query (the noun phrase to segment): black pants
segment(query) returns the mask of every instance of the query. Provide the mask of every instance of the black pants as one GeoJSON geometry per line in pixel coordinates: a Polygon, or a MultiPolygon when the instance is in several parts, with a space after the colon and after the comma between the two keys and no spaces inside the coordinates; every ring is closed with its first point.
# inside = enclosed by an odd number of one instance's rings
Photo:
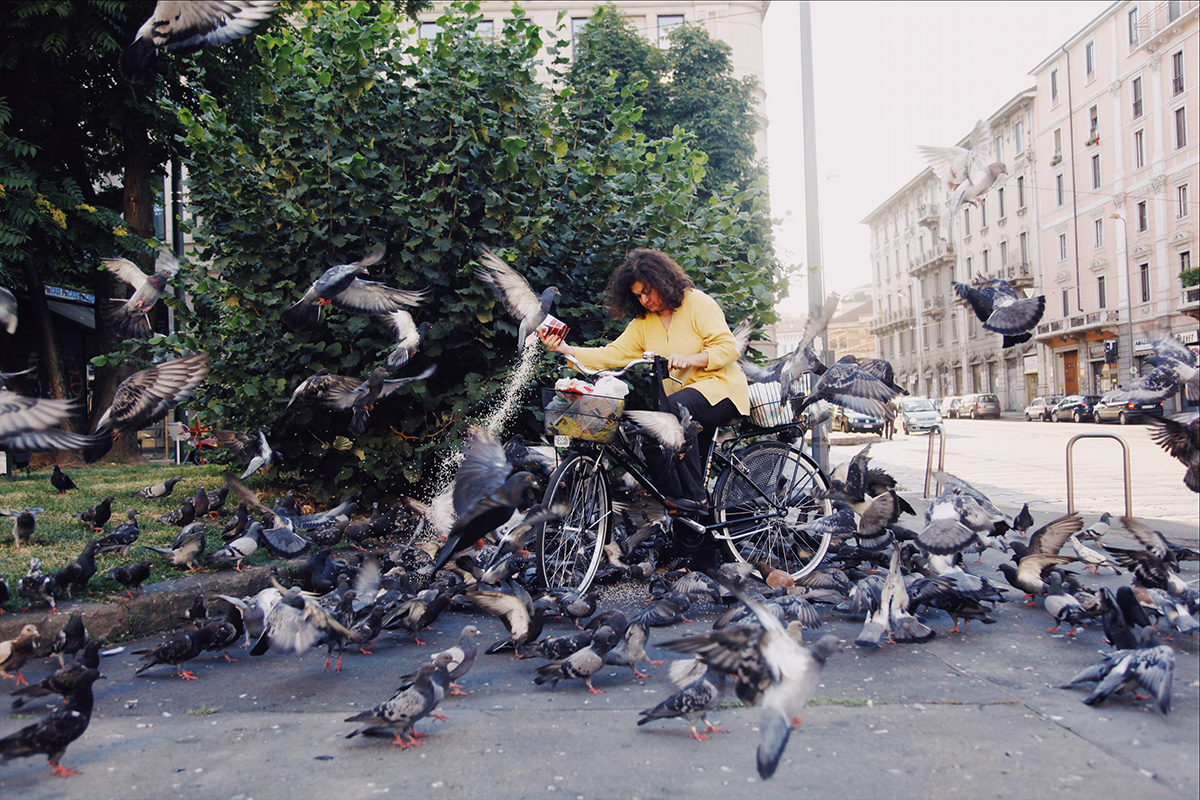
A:
{"type": "Polygon", "coordinates": [[[660,490],[669,497],[700,501],[707,500],[706,477],[704,473],[707,456],[718,427],[727,424],[738,415],[736,407],[730,399],[723,399],[713,407],[697,389],[684,388],[667,397],[668,410],[677,414],[680,407],[687,408],[693,419],[702,426],[695,445],[681,457],[666,457],[657,447],[648,447],[644,449],[648,469],[660,490]]]}

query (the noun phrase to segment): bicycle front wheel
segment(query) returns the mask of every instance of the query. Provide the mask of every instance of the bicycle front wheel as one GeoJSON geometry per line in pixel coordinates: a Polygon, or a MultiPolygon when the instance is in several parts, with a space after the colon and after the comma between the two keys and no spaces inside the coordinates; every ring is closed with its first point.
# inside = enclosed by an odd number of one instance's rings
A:
{"type": "Polygon", "coordinates": [[[562,463],[551,477],[543,501],[546,508],[562,505],[567,509],[561,519],[543,523],[537,535],[537,560],[539,580],[545,588],[562,587],[584,592],[590,585],[598,569],[604,545],[608,538],[612,522],[609,489],[600,456],[575,455],[562,463]]]}
{"type": "Polygon", "coordinates": [[[717,523],[728,523],[716,538],[724,540],[735,560],[753,563],[763,561],[798,578],[816,569],[829,548],[830,534],[813,535],[799,527],[832,512],[830,501],[816,497],[830,486],[828,481],[814,462],[799,449],[778,442],[768,441],[751,445],[734,454],[730,463],[719,476],[713,492],[714,519],[717,523]]]}

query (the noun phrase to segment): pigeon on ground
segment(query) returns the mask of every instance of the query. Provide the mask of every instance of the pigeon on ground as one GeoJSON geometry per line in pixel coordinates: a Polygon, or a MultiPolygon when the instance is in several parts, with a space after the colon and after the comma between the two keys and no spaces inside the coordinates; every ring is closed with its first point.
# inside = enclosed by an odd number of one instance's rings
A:
{"type": "Polygon", "coordinates": [[[13,639],[0,641],[0,677],[7,678],[15,678],[17,687],[27,683],[20,671],[27,660],[33,656],[39,633],[38,628],[32,624],[25,624],[13,639]]]}
{"type": "Polygon", "coordinates": [[[94,702],[92,684],[103,675],[93,669],[84,672],[80,675],[65,707],[56,709],[42,719],[0,740],[0,760],[7,761],[15,758],[43,754],[48,756],[48,761],[57,776],[67,777],[80,774],[61,765],[60,761],[68,746],[83,735],[89,724],[94,702]]]}
{"type": "Polygon", "coordinates": [[[1012,529],[1023,535],[1027,535],[1028,530],[1034,525],[1034,520],[1028,508],[1028,503],[1024,503],[1021,509],[1013,519],[1012,529]]]}
{"type": "Polygon", "coordinates": [[[120,280],[134,289],[134,294],[127,299],[109,299],[101,301],[101,314],[113,333],[122,338],[148,339],[153,335],[149,314],[160,298],[169,280],[177,273],[179,266],[178,260],[170,250],[162,249],[158,254],[154,273],[148,276],[134,263],[124,258],[110,258],[102,260],[106,269],[120,280]]]}
{"type": "Polygon", "coordinates": [[[692,739],[705,740],[711,738],[705,734],[713,732],[725,732],[724,728],[713,726],[707,717],[708,713],[716,709],[724,698],[726,673],[719,670],[709,670],[699,657],[672,662],[668,675],[679,689],[654,707],[640,712],[639,726],[658,719],[683,718],[690,724],[692,739]],[[706,727],[704,735],[696,730],[697,719],[703,721],[706,727]]]}
{"type": "Polygon", "coordinates": [[[239,479],[243,481],[258,471],[268,469],[273,461],[274,452],[262,431],[258,430],[256,436],[247,433],[225,430],[214,431],[214,437],[220,445],[227,447],[246,467],[239,479]]]}
{"type": "Polygon", "coordinates": [[[187,498],[182,503],[179,508],[171,511],[161,516],[158,521],[183,528],[193,523],[196,519],[196,510],[193,498],[187,498]]]}
{"type": "Polygon", "coordinates": [[[70,696],[86,671],[98,669],[100,661],[99,650],[105,644],[101,639],[90,639],[84,645],[79,655],[69,664],[62,666],[49,676],[36,683],[17,688],[11,694],[18,698],[12,702],[12,710],[18,710],[35,698],[58,694],[65,698],[70,696]]]}
{"type": "Polygon", "coordinates": [[[125,588],[130,598],[134,597],[133,590],[140,588],[141,584],[150,577],[152,564],[149,560],[126,565],[119,565],[111,569],[108,574],[111,579],[125,588]]]}
{"type": "Polygon", "coordinates": [[[134,672],[138,675],[159,664],[168,664],[176,667],[178,677],[185,680],[197,680],[197,675],[182,668],[183,664],[201,654],[216,636],[216,629],[203,627],[197,630],[186,631],[154,648],[132,651],[132,654],[141,656],[144,663],[134,672]]]}
{"type": "Polygon", "coordinates": [[[585,647],[566,657],[537,668],[538,675],[533,682],[537,685],[550,684],[552,688],[557,686],[559,681],[565,679],[582,679],[591,694],[599,694],[604,692],[592,686],[592,677],[605,665],[605,657],[608,652],[619,640],[618,634],[610,627],[604,626],[595,632],[590,643],[585,647]]]}
{"type": "Polygon", "coordinates": [[[977,275],[973,286],[952,281],[952,286],[957,295],[969,305],[986,330],[1003,334],[1002,348],[1008,348],[1029,340],[1035,327],[1042,317],[1045,307],[1045,297],[1041,295],[1022,299],[1011,285],[1005,280],[987,280],[977,275]]]}
{"type": "Polygon", "coordinates": [[[501,619],[508,634],[507,638],[499,641],[487,648],[486,652],[490,654],[511,646],[520,656],[520,648],[534,642],[540,637],[544,622],[543,613],[539,607],[534,607],[526,592],[519,596],[511,593],[488,589],[479,589],[466,592],[466,597],[483,611],[501,619]]]}
{"type": "Polygon", "coordinates": [[[204,352],[160,363],[134,374],[118,385],[111,405],[98,420],[93,433],[99,440],[84,451],[84,459],[90,463],[96,461],[110,449],[113,437],[124,432],[139,430],[163,418],[170,411],[193,396],[193,392],[205,379],[209,370],[208,356],[204,352]]]}
{"type": "Polygon", "coordinates": [[[77,486],[69,475],[60,469],[59,464],[55,464],[50,479],[51,483],[57,491],[58,495],[64,495],[67,491],[77,489],[77,486]]]}
{"type": "Polygon", "coordinates": [[[51,641],[50,654],[57,658],[61,667],[65,665],[64,655],[74,656],[88,640],[88,633],[84,623],[82,611],[75,609],[70,615],[67,621],[51,641]]]}
{"type": "Polygon", "coordinates": [[[140,82],[153,68],[160,50],[177,52],[182,55],[210,46],[220,45],[245,35],[262,20],[270,16],[276,5],[276,0],[158,0],[152,15],[139,29],[133,42],[121,53],[120,70],[125,80],[131,83],[140,82]]]}
{"type": "Polygon", "coordinates": [[[241,572],[241,562],[255,553],[259,544],[259,537],[263,528],[262,524],[256,521],[252,524],[244,535],[230,542],[218,550],[208,555],[205,561],[214,564],[233,562],[235,566],[235,571],[241,572]]]}
{"type": "Polygon", "coordinates": [[[1112,570],[1114,574],[1120,574],[1117,563],[1102,550],[1086,546],[1081,542],[1076,534],[1072,534],[1068,540],[1072,546],[1078,560],[1086,565],[1083,569],[1089,570],[1098,575],[1098,569],[1105,568],[1112,570]]]}
{"type": "Polygon", "coordinates": [[[1100,704],[1116,693],[1143,689],[1150,693],[1161,713],[1166,714],[1170,711],[1171,692],[1176,653],[1171,647],[1159,644],[1143,648],[1118,650],[1107,654],[1101,662],[1078,673],[1061,687],[1065,689],[1089,682],[1096,682],[1094,690],[1083,702],[1088,705],[1100,704]]]}
{"type": "Polygon", "coordinates": [[[57,612],[55,601],[53,577],[43,574],[40,559],[35,557],[30,559],[30,565],[26,573],[18,583],[18,594],[28,602],[27,610],[35,606],[49,605],[53,611],[57,612]]]}
{"type": "Polygon", "coordinates": [[[9,509],[0,509],[0,515],[13,517],[13,540],[15,549],[19,549],[22,543],[29,543],[36,528],[36,517],[46,509],[39,508],[9,509]]]}
{"type": "Polygon", "coordinates": [[[165,498],[171,494],[176,484],[183,480],[183,476],[175,476],[167,480],[151,485],[131,493],[131,497],[150,499],[165,498]]]}
{"type": "Polygon", "coordinates": [[[456,681],[466,675],[472,669],[478,651],[476,639],[480,632],[474,625],[466,625],[462,630],[457,644],[431,657],[435,661],[442,652],[450,657],[446,665],[450,681],[449,686],[449,694],[458,696],[467,694],[456,681]]]}
{"type": "Polygon", "coordinates": [[[436,366],[430,366],[419,374],[403,378],[386,379],[387,371],[384,367],[376,367],[369,376],[353,389],[332,388],[328,394],[328,403],[331,407],[342,410],[352,410],[352,416],[348,431],[353,435],[358,436],[365,430],[370,418],[370,414],[378,400],[393,393],[403,386],[426,379],[435,372],[436,366]]]}
{"type": "Polygon", "coordinates": [[[115,497],[109,496],[96,505],[80,513],[73,515],[78,519],[91,527],[95,530],[101,530],[111,517],[111,507],[115,497]]]}
{"type": "Polygon", "coordinates": [[[73,597],[73,589],[87,589],[87,584],[94,575],[97,569],[95,559],[98,540],[93,539],[88,541],[79,556],[72,562],[54,574],[53,579],[57,590],[65,590],[69,599],[73,597]]]}
{"type": "Polygon", "coordinates": [[[82,450],[92,445],[95,441],[93,437],[59,429],[59,425],[70,417],[76,408],[75,401],[25,397],[0,387],[0,450],[44,451],[49,450],[82,450]]]}
{"type": "Polygon", "coordinates": [[[11,291],[4,287],[0,287],[0,327],[4,328],[10,336],[15,334],[18,324],[18,304],[15,296],[11,291]]]}
{"type": "Polygon", "coordinates": [[[1153,428],[1150,432],[1151,439],[1158,444],[1170,455],[1186,467],[1183,483],[1192,491],[1200,494],[1200,415],[1194,415],[1186,422],[1166,418],[1147,417],[1147,421],[1153,428]]]}
{"type": "Polygon", "coordinates": [[[359,261],[330,268],[311,285],[303,297],[282,314],[283,321],[295,331],[312,330],[317,324],[321,306],[332,304],[351,312],[379,317],[406,306],[418,306],[425,298],[427,292],[399,290],[377,282],[362,280],[359,275],[369,274],[368,269],[382,259],[385,250],[380,246],[359,261]]]}
{"type": "Polygon", "coordinates": [[[1073,638],[1076,634],[1076,628],[1088,618],[1089,614],[1080,601],[1071,594],[1065,590],[1060,575],[1052,571],[1047,578],[1047,594],[1044,600],[1044,607],[1055,619],[1055,626],[1046,630],[1051,633],[1059,632],[1061,625],[1065,623],[1070,625],[1070,630],[1065,635],[1073,638]]]}
{"type": "Polygon", "coordinates": [[[181,529],[179,533],[168,548],[151,547],[146,548],[166,558],[174,567],[185,567],[190,571],[195,571],[198,559],[203,555],[206,544],[205,531],[202,522],[192,522],[181,529]]]}
{"type": "Polygon", "coordinates": [[[545,320],[554,301],[561,294],[555,286],[545,288],[539,296],[524,277],[484,246],[480,261],[484,266],[476,271],[476,276],[489,287],[508,312],[518,323],[517,347],[518,353],[523,352],[527,340],[545,320]]]}
{"type": "Polygon", "coordinates": [[[387,701],[365,711],[345,719],[344,721],[368,723],[363,727],[357,728],[345,737],[350,738],[359,735],[379,735],[389,731],[394,734],[393,744],[403,749],[420,744],[418,739],[424,737],[413,730],[413,724],[427,716],[440,717],[433,713],[441,699],[436,683],[440,673],[446,673],[450,656],[443,654],[435,659],[435,663],[421,666],[411,684],[397,693],[387,701]],[[409,741],[403,740],[407,733],[409,741]]]}

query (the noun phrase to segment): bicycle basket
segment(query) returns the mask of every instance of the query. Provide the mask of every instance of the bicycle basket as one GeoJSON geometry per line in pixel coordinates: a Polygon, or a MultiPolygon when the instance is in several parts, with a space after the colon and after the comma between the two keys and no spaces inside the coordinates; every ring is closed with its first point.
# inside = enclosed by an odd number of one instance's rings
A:
{"type": "Polygon", "coordinates": [[[780,405],[781,388],[779,383],[773,381],[765,383],[753,383],[749,385],[749,395],[751,407],[749,416],[752,423],[757,426],[767,428],[790,424],[794,422],[796,418],[791,402],[780,405]]]}
{"type": "Polygon", "coordinates": [[[588,394],[542,389],[545,430],[547,434],[568,436],[572,438],[598,442],[610,442],[615,437],[625,405],[625,399],[595,394],[588,394]]]}

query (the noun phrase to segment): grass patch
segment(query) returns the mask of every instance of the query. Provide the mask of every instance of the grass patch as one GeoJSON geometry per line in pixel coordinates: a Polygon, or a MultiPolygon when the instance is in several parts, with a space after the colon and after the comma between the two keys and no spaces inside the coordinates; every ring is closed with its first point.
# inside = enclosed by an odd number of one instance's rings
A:
{"type": "MultiPolygon", "coordinates": [[[[75,560],[89,538],[109,533],[126,518],[128,508],[138,508],[141,536],[125,558],[114,552],[97,557],[97,572],[88,585],[95,594],[76,596],[76,600],[102,601],[107,597],[124,596],[124,588],[107,577],[108,570],[120,564],[149,560],[155,565],[146,585],[178,577],[184,572],[165,563],[164,559],[145,549],[144,545],[167,547],[177,534],[179,529],[158,519],[178,507],[184,498],[191,497],[201,483],[210,491],[222,485],[225,468],[219,465],[196,466],[149,464],[77,466],[65,468],[79,488],[60,497],[49,481],[52,467],[16,472],[12,483],[0,478],[0,508],[15,509],[38,506],[46,510],[38,516],[32,543],[15,550],[12,532],[13,517],[0,517],[0,574],[8,583],[12,596],[5,609],[23,610],[27,602],[16,592],[19,581],[27,572],[31,556],[41,559],[43,571],[49,575],[75,560]],[[73,516],[93,506],[113,495],[113,516],[102,533],[95,533],[73,516]],[[183,476],[170,497],[159,499],[132,498],[130,493],[177,475],[183,476]]],[[[225,520],[209,521],[206,551],[211,552],[222,546],[219,534],[225,520]]],[[[266,562],[269,556],[263,547],[245,565],[266,562]]],[[[273,498],[270,488],[264,490],[251,479],[253,485],[273,498]]]]}
{"type": "Polygon", "coordinates": [[[187,710],[187,714],[200,717],[209,716],[217,713],[218,709],[217,707],[200,707],[187,710]]]}
{"type": "Polygon", "coordinates": [[[870,701],[866,698],[844,698],[814,697],[809,703],[810,706],[837,706],[854,708],[865,707],[870,703],[872,705],[887,705],[878,701],[870,701]]]}

